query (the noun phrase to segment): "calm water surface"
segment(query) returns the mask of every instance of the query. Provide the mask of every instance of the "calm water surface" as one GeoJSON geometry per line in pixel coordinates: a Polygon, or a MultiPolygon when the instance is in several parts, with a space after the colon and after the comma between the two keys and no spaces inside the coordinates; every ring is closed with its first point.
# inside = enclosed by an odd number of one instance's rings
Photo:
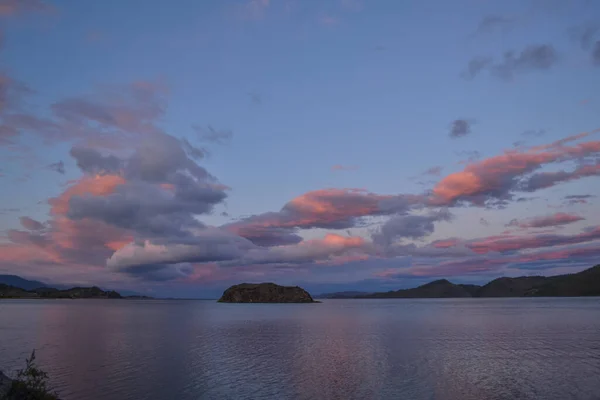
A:
{"type": "Polygon", "coordinates": [[[26,300],[0,300],[0,370],[12,371],[20,366],[32,348],[37,349],[39,364],[49,372],[53,385],[66,400],[187,399],[441,399],[456,400],[517,399],[600,399],[600,298],[571,299],[325,300],[322,304],[296,305],[262,304],[219,304],[212,301],[26,300]]]}

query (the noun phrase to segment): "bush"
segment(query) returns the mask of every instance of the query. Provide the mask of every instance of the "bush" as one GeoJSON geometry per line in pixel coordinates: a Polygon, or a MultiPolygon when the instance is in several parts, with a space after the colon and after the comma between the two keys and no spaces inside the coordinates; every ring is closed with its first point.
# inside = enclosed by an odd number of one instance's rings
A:
{"type": "Polygon", "coordinates": [[[35,350],[33,350],[30,357],[26,359],[26,364],[25,368],[18,371],[16,379],[12,383],[11,389],[8,394],[7,400],[58,400],[57,395],[49,390],[47,381],[48,377],[47,373],[37,367],[35,363],[35,350]]]}

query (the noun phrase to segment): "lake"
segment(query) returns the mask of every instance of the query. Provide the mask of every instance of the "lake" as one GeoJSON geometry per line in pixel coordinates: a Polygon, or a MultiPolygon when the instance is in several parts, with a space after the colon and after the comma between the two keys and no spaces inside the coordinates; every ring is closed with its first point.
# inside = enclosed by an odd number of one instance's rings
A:
{"type": "Polygon", "coordinates": [[[43,300],[0,300],[0,371],[9,372],[21,367],[32,349],[36,349],[39,363],[49,374],[53,385],[65,400],[218,399],[400,399],[418,400],[555,399],[600,400],[600,298],[528,298],[524,299],[449,299],[325,300],[320,304],[222,304],[210,301],[43,300]]]}

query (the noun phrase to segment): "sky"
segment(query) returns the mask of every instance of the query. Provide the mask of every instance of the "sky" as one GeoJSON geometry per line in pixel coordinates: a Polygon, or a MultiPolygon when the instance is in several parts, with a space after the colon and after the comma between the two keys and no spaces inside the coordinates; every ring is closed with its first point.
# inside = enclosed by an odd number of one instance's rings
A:
{"type": "Polygon", "coordinates": [[[436,279],[480,284],[501,276],[550,275],[578,272],[599,263],[600,255],[600,3],[587,0],[444,1],[344,0],[270,0],[192,1],[141,0],[89,2],[74,0],[0,0],[0,274],[13,274],[58,285],[93,285],[157,296],[214,298],[233,283],[270,282],[304,287],[313,294],[351,290],[374,291],[412,287],[436,279]]]}

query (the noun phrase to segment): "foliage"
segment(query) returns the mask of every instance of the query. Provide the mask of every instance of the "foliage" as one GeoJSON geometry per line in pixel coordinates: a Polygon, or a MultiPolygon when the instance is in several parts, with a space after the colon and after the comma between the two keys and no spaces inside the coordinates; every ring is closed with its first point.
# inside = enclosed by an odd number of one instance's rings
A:
{"type": "Polygon", "coordinates": [[[48,383],[47,384],[48,374],[36,366],[35,359],[36,359],[35,350],[33,350],[30,357],[26,359],[26,367],[17,372],[17,378],[13,381],[11,389],[8,394],[8,400],[58,400],[57,395],[49,390],[48,383]]]}

